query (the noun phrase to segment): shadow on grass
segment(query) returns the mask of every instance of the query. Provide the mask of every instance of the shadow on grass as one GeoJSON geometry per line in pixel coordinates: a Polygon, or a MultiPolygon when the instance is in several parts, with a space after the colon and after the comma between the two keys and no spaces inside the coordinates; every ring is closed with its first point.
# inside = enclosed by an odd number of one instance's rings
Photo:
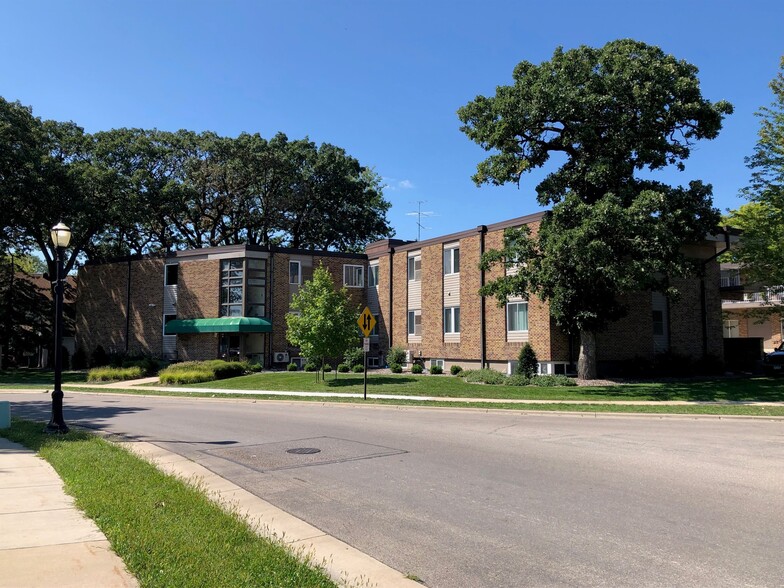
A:
{"type": "MultiPolygon", "coordinates": [[[[411,384],[417,382],[416,378],[401,376],[392,376],[388,377],[380,376],[373,376],[372,378],[368,378],[368,387],[392,384],[398,385],[405,384],[411,384]]],[[[331,379],[325,381],[328,387],[338,387],[359,386],[363,385],[363,379],[361,378],[342,379],[338,378],[337,380],[331,379]]]]}
{"type": "Polygon", "coordinates": [[[722,378],[681,380],[665,382],[656,382],[608,387],[585,388],[581,391],[587,399],[595,395],[611,395],[620,399],[646,399],[667,401],[668,400],[681,400],[701,402],[719,402],[723,401],[738,402],[784,402],[784,379],[755,377],[757,378],[722,378]]]}
{"type": "MultiPolygon", "coordinates": [[[[48,385],[53,386],[54,380],[54,372],[49,370],[33,369],[16,369],[14,370],[6,370],[0,371],[0,384],[11,384],[48,385]]],[[[85,383],[87,376],[86,372],[76,371],[65,371],[62,375],[62,383],[85,383]]]]}

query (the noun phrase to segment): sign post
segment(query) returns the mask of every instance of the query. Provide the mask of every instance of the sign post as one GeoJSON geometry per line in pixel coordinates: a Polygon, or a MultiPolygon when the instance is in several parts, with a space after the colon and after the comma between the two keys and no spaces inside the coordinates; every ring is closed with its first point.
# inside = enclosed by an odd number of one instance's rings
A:
{"type": "Polygon", "coordinates": [[[364,368],[364,399],[367,400],[367,355],[370,348],[370,335],[376,324],[376,320],[367,306],[366,306],[358,318],[357,322],[364,336],[363,342],[364,368]]]}

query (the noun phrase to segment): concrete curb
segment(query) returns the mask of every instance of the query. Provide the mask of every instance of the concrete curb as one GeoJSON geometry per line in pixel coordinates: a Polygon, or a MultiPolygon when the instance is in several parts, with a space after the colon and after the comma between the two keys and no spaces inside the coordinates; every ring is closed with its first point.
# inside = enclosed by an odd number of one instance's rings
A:
{"type": "Polygon", "coordinates": [[[263,500],[193,461],[148,442],[120,442],[119,444],[140,457],[150,462],[162,471],[195,485],[211,499],[223,507],[244,516],[255,530],[261,535],[284,543],[299,555],[308,557],[314,563],[322,566],[335,582],[342,586],[406,588],[421,587],[419,583],[404,577],[402,573],[263,500]]]}

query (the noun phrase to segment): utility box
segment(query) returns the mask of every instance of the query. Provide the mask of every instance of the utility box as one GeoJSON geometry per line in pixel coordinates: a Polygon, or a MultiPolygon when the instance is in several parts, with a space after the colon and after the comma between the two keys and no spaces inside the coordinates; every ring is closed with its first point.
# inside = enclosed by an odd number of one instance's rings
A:
{"type": "Polygon", "coordinates": [[[10,401],[0,401],[0,429],[10,428],[10,401]]]}

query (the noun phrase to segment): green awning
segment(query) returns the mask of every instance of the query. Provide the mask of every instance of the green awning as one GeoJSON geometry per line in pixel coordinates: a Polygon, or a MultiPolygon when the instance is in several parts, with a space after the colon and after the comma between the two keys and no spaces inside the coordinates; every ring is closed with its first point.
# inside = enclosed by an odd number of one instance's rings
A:
{"type": "Polygon", "coordinates": [[[267,333],[272,331],[272,326],[269,320],[256,317],[222,317],[220,318],[182,319],[171,320],[167,323],[165,329],[165,335],[184,334],[213,333],[267,333]]]}

